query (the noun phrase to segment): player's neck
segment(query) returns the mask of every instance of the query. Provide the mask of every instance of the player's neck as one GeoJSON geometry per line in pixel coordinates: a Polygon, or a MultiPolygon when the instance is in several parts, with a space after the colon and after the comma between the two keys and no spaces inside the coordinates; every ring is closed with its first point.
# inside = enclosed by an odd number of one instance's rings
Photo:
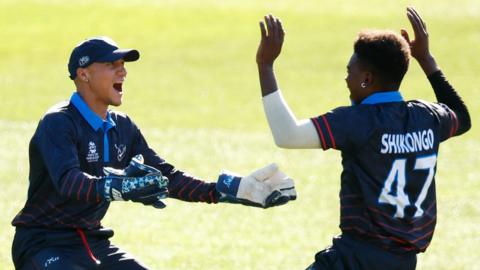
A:
{"type": "Polygon", "coordinates": [[[89,108],[98,116],[102,119],[105,120],[107,115],[108,105],[103,103],[100,99],[99,99],[90,91],[83,91],[82,89],[78,89],[77,91],[89,108]]]}
{"type": "Polygon", "coordinates": [[[91,104],[87,103],[91,110],[103,120],[106,120],[107,115],[108,105],[107,106],[100,104],[95,104],[89,105],[91,104]]]}
{"type": "Polygon", "coordinates": [[[380,92],[394,91],[398,91],[400,86],[399,84],[395,83],[388,83],[390,84],[374,85],[376,86],[372,89],[372,93],[370,94],[374,94],[380,92]]]}

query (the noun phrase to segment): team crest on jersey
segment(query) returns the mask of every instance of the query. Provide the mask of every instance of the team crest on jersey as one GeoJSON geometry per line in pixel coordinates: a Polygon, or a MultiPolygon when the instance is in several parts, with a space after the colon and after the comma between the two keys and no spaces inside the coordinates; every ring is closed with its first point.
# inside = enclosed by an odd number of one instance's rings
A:
{"type": "Polygon", "coordinates": [[[120,161],[124,158],[126,151],[126,145],[122,144],[116,145],[118,144],[114,144],[114,146],[117,152],[117,160],[120,161]]]}
{"type": "Polygon", "coordinates": [[[97,162],[99,159],[99,154],[97,152],[96,146],[94,142],[92,141],[90,141],[89,144],[89,148],[86,159],[87,159],[88,162],[97,162]]]}

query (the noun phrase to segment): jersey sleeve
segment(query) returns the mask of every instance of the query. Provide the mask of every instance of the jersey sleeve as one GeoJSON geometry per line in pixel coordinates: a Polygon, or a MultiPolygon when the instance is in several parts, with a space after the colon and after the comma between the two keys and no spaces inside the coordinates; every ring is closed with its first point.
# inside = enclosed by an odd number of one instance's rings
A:
{"type": "Polygon", "coordinates": [[[47,114],[39,124],[36,135],[37,137],[35,141],[36,146],[43,160],[54,187],[61,196],[69,199],[90,202],[99,202],[101,199],[98,188],[96,184],[99,178],[88,174],[81,170],[78,158],[77,143],[76,138],[78,137],[72,120],[65,115],[57,112],[58,113],[47,114]]]}
{"type": "Polygon", "coordinates": [[[321,147],[324,150],[330,149],[345,150],[362,144],[366,141],[369,128],[369,123],[365,120],[369,117],[359,117],[362,115],[362,111],[357,109],[353,106],[349,107],[340,107],[319,116],[311,118],[311,120],[314,125],[320,141],[321,147]]]}
{"type": "Polygon", "coordinates": [[[191,202],[196,202],[217,203],[219,195],[215,187],[215,183],[209,183],[194,177],[180,170],[178,170],[172,165],[159,156],[154,150],[149,147],[144,137],[138,128],[135,125],[134,148],[134,155],[141,154],[143,155],[145,164],[152,166],[160,170],[164,176],[166,176],[169,180],[168,191],[169,189],[169,197],[191,202]]]}
{"type": "Polygon", "coordinates": [[[47,114],[40,122],[37,130],[35,143],[45,164],[46,167],[55,187],[59,190],[61,189],[63,175],[72,168],[77,167],[79,168],[78,153],[76,146],[76,141],[75,128],[72,120],[62,113],[57,112],[55,113],[47,114]]]}
{"type": "Polygon", "coordinates": [[[443,73],[440,70],[428,76],[428,78],[431,84],[438,102],[443,104],[447,106],[447,109],[454,112],[455,119],[456,125],[454,134],[451,136],[457,136],[462,134],[468,131],[471,127],[471,122],[470,115],[468,109],[466,105],[463,101],[459,94],[454,88],[448,81],[443,73]]]}
{"type": "Polygon", "coordinates": [[[438,122],[440,129],[440,141],[444,141],[454,136],[459,135],[458,132],[459,124],[457,116],[455,112],[446,105],[442,103],[434,103],[432,107],[434,113],[438,122]]]}

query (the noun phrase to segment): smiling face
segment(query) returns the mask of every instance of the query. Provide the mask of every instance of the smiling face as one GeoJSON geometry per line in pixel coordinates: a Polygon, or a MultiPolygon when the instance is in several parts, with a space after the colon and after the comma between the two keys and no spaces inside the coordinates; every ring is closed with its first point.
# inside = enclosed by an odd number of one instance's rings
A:
{"type": "Polygon", "coordinates": [[[94,63],[86,68],[89,87],[93,97],[98,105],[107,107],[110,105],[117,106],[121,105],[123,92],[122,89],[122,85],[127,75],[127,71],[124,65],[124,59],[120,59],[113,62],[94,63]]]}
{"type": "Polygon", "coordinates": [[[117,106],[121,105],[123,92],[122,86],[127,74],[123,58],[112,62],[95,62],[85,68],[77,68],[77,75],[74,81],[77,87],[77,90],[88,105],[96,114],[103,118],[105,117],[109,105],[117,106]]]}

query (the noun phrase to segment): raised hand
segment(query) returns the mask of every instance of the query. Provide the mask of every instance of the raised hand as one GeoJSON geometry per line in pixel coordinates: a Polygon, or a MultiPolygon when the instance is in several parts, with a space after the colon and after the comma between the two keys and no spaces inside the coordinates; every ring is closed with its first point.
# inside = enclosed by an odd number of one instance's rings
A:
{"type": "Polygon", "coordinates": [[[426,25],[425,23],[416,10],[412,7],[407,7],[407,16],[410,22],[413,29],[414,35],[414,40],[411,40],[409,34],[405,29],[401,29],[401,34],[410,46],[411,54],[419,63],[422,68],[427,75],[429,75],[433,73],[439,69],[433,57],[430,52],[429,47],[429,36],[426,25]]]}
{"type": "Polygon", "coordinates": [[[279,55],[281,51],[284,39],[285,33],[281,21],[277,18],[270,14],[264,17],[265,22],[260,22],[261,40],[257,52],[256,58],[257,64],[262,65],[272,65],[275,60],[279,55]]]}

